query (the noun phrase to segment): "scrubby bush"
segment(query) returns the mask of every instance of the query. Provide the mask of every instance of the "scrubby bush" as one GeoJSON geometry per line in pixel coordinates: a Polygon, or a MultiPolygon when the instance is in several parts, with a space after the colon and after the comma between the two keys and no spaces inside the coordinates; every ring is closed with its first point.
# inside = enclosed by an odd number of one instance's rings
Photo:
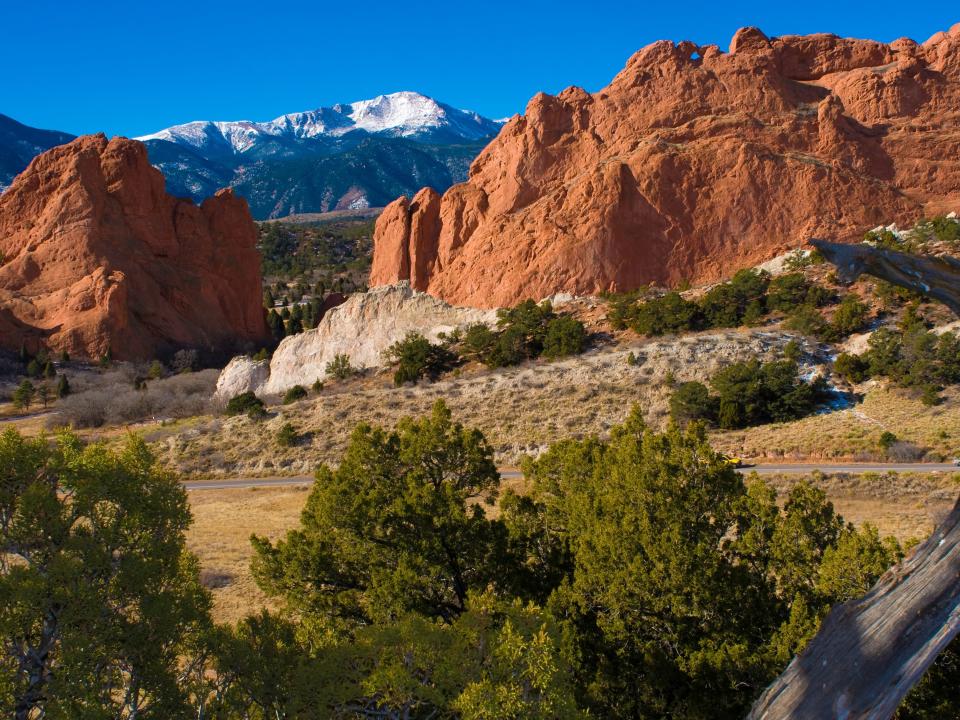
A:
{"type": "Polygon", "coordinates": [[[276,437],[276,441],[279,446],[285,448],[294,446],[299,441],[299,435],[294,427],[291,423],[288,422],[283,424],[277,433],[276,437]]]}
{"type": "Polygon", "coordinates": [[[769,311],[789,313],[799,306],[806,305],[817,307],[824,305],[830,300],[830,293],[823,287],[807,280],[803,273],[788,273],[772,279],[767,289],[766,300],[766,306],[769,311]]]}
{"type": "Polygon", "coordinates": [[[695,420],[702,420],[712,423],[716,422],[719,405],[718,398],[710,395],[709,389],[703,384],[698,382],[686,382],[679,385],[673,394],[670,401],[670,410],[672,419],[681,424],[695,420]]]}
{"type": "Polygon", "coordinates": [[[849,382],[854,384],[864,381],[868,376],[869,365],[859,355],[847,353],[841,353],[837,357],[834,363],[834,371],[840,376],[849,382]]]}
{"type": "Polygon", "coordinates": [[[574,318],[567,315],[563,315],[550,320],[547,325],[543,348],[543,356],[548,359],[553,359],[582,353],[586,346],[587,334],[583,324],[574,318]]]}
{"type": "Polygon", "coordinates": [[[345,354],[337,354],[326,366],[326,374],[340,380],[345,380],[356,374],[356,369],[352,366],[349,355],[345,354]]]}
{"type": "Polygon", "coordinates": [[[939,335],[929,331],[919,323],[910,323],[908,331],[900,332],[887,328],[881,328],[872,333],[868,341],[868,350],[863,354],[843,357],[843,372],[837,368],[838,373],[850,378],[886,377],[899,387],[920,389],[921,399],[927,404],[938,404],[940,389],[960,382],[960,341],[955,334],[948,332],[939,335]]]}
{"type": "MultiPolygon", "coordinates": [[[[628,326],[641,334],[651,336],[702,329],[757,325],[769,312],[802,313],[807,321],[805,332],[810,332],[809,322],[816,308],[827,303],[832,296],[825,288],[809,281],[800,272],[790,273],[771,279],[769,273],[752,269],[738,271],[730,281],[714,286],[696,302],[684,298],[677,292],[667,293],[659,297],[638,303],[634,294],[613,295],[609,300],[608,319],[616,330],[628,326]]],[[[830,328],[821,318],[814,330],[826,331],[830,328]]]]}
{"type": "Polygon", "coordinates": [[[783,346],[783,355],[785,359],[794,362],[798,362],[802,354],[800,344],[795,340],[791,339],[783,346]]]}
{"type": "Polygon", "coordinates": [[[824,341],[834,340],[834,332],[830,325],[816,308],[809,305],[801,305],[790,314],[784,323],[784,327],[789,330],[824,341]]]}
{"type": "Polygon", "coordinates": [[[700,321],[700,308],[696,303],[686,300],[677,292],[670,292],[662,296],[645,302],[637,306],[630,327],[639,334],[651,336],[658,336],[667,333],[676,333],[697,329],[700,321]]]}
{"type": "Polygon", "coordinates": [[[468,359],[476,359],[491,367],[501,367],[513,365],[542,356],[552,359],[582,352],[586,348],[587,340],[586,330],[581,322],[570,316],[556,314],[548,300],[538,304],[528,299],[512,308],[498,310],[498,321],[496,331],[482,324],[475,324],[467,327],[458,346],[462,356],[468,359]]]}
{"type": "Polygon", "coordinates": [[[868,308],[856,293],[851,292],[844,296],[837,308],[831,320],[831,326],[834,337],[844,337],[862,329],[866,321],[868,308]]]}
{"type": "Polygon", "coordinates": [[[165,369],[162,363],[158,360],[153,360],[147,372],[147,378],[154,380],[162,378],[165,374],[165,369]]]}
{"type": "Polygon", "coordinates": [[[251,416],[259,415],[260,411],[264,410],[264,402],[251,391],[247,391],[231,398],[225,407],[224,414],[228,416],[233,416],[243,414],[247,414],[251,416]]]}
{"type": "Polygon", "coordinates": [[[288,389],[284,395],[283,400],[283,404],[289,404],[300,400],[308,396],[308,391],[301,385],[297,384],[288,389]]]}
{"type": "Polygon", "coordinates": [[[133,389],[133,382],[136,378],[134,368],[123,367],[92,376],[74,375],[73,382],[67,384],[68,394],[58,405],[59,415],[53,420],[58,423],[64,422],[77,428],[96,427],[106,424],[124,424],[166,418],[190,417],[204,414],[210,411],[210,399],[214,392],[219,372],[213,369],[182,375],[176,375],[150,382],[141,390],[133,389]]]}
{"type": "Polygon", "coordinates": [[[453,368],[458,360],[457,355],[443,345],[432,343],[419,333],[411,332],[403,339],[390,346],[384,353],[384,357],[392,364],[397,365],[394,375],[394,383],[398,386],[408,382],[415,383],[424,377],[434,380],[443,373],[453,368]]]}
{"type": "Polygon", "coordinates": [[[693,420],[707,421],[728,429],[747,427],[767,422],[782,422],[801,418],[813,411],[821,399],[825,385],[822,377],[810,382],[800,378],[797,363],[788,360],[763,363],[755,359],[730,365],[718,372],[710,381],[713,394],[702,383],[690,382],[681,384],[672,395],[670,404],[672,418],[681,423],[693,420]]]}

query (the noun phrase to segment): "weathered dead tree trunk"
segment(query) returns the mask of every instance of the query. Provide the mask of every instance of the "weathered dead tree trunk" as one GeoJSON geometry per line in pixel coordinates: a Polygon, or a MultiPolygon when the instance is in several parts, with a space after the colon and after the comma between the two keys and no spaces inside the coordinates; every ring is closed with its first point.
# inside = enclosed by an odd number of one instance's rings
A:
{"type": "Polygon", "coordinates": [[[912,555],[886,573],[866,596],[832,608],[815,638],[756,702],[747,720],[885,720],[893,716],[901,701],[960,629],[960,500],[948,517],[912,555]]]}
{"type": "Polygon", "coordinates": [[[960,261],[948,256],[934,256],[916,255],[881,249],[865,243],[853,244],[834,243],[818,239],[811,239],[809,243],[819,250],[829,262],[836,266],[840,280],[844,282],[851,282],[864,273],[880,278],[899,286],[922,293],[944,303],[960,317],[960,261]]]}

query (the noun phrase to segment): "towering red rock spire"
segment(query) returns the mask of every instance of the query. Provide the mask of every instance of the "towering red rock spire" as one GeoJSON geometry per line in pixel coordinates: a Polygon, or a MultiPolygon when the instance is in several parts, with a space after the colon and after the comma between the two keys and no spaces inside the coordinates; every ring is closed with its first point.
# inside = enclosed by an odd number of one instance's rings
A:
{"type": "Polygon", "coordinates": [[[849,241],[881,222],[907,222],[921,216],[960,208],[960,25],[921,44],[904,38],[889,44],[824,35],[768,37],[755,27],[737,31],[726,54],[717,47],[659,41],[637,52],[607,88],[593,94],[571,87],[554,97],[538,93],[522,115],[514,117],[473,163],[468,182],[450,188],[439,201],[422,190],[412,202],[401,198],[390,205],[376,224],[372,286],[403,279],[451,303],[491,307],[566,291],[580,293],[630,289],[647,282],[712,281],[798,246],[814,235],[849,241]]]}
{"type": "Polygon", "coordinates": [[[116,359],[146,359],[185,347],[220,353],[265,341],[268,335],[263,312],[257,233],[245,201],[224,189],[198,206],[166,194],[162,174],[150,165],[143,144],[123,138],[108,140],[102,135],[85,136],[38,156],[1,196],[0,204],[0,347],[16,351],[24,342],[32,352],[41,347],[79,357],[97,358],[109,349],[116,359]]]}

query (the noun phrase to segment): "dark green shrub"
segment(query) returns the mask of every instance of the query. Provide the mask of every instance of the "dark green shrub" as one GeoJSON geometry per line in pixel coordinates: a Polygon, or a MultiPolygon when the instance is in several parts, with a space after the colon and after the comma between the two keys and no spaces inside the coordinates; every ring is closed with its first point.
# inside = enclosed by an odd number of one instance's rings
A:
{"type": "Polygon", "coordinates": [[[71,391],[70,385],[66,375],[60,374],[56,390],[56,394],[58,398],[63,398],[68,396],[71,391]]]}
{"type": "Polygon", "coordinates": [[[802,305],[820,306],[829,299],[829,293],[826,289],[807,280],[803,273],[789,273],[773,278],[770,282],[767,290],[766,303],[767,309],[772,312],[790,313],[796,308],[802,305]]]}
{"type": "Polygon", "coordinates": [[[841,377],[851,383],[861,383],[869,377],[869,364],[860,355],[845,353],[841,353],[837,357],[834,363],[834,371],[841,377]]]}
{"type": "Polygon", "coordinates": [[[582,353],[586,346],[587,338],[586,330],[581,322],[568,315],[563,315],[550,320],[547,324],[543,348],[543,356],[549,359],[553,359],[582,353]]]}
{"type": "Polygon", "coordinates": [[[828,341],[834,338],[833,330],[821,314],[815,308],[808,305],[802,305],[794,310],[783,324],[785,328],[819,340],[828,341]]]}
{"type": "Polygon", "coordinates": [[[712,423],[716,422],[719,408],[719,399],[710,395],[709,390],[704,384],[697,382],[686,382],[680,384],[674,392],[670,401],[670,410],[672,419],[681,424],[691,421],[702,420],[712,423]]]}
{"type": "Polygon", "coordinates": [[[327,364],[326,369],[326,374],[340,380],[344,380],[349,378],[356,374],[356,370],[351,364],[349,355],[345,354],[337,354],[332,361],[327,364]]]}
{"type": "Polygon", "coordinates": [[[885,451],[888,451],[898,440],[897,436],[893,433],[889,431],[885,431],[879,436],[878,443],[879,447],[885,451]]]}
{"type": "Polygon", "coordinates": [[[866,321],[868,311],[868,307],[862,302],[857,294],[851,292],[845,296],[837,308],[831,321],[831,325],[834,336],[843,337],[862,329],[866,321]]]}
{"type": "Polygon", "coordinates": [[[755,359],[747,362],[735,363],[718,372],[711,380],[711,385],[718,395],[718,424],[724,428],[740,428],[767,422],[785,422],[803,417],[813,411],[821,398],[825,385],[822,377],[810,382],[799,377],[799,369],[796,363],[787,360],[763,363],[755,359]]]}
{"type": "Polygon", "coordinates": [[[801,356],[801,348],[799,344],[796,340],[790,340],[783,346],[783,355],[785,359],[794,362],[798,362],[801,356]]]}
{"type": "Polygon", "coordinates": [[[241,414],[246,414],[251,417],[259,417],[265,414],[265,407],[263,401],[259,398],[251,391],[248,391],[235,396],[228,401],[224,413],[228,416],[233,416],[241,414]]]}
{"type": "Polygon", "coordinates": [[[284,395],[283,400],[283,404],[289,404],[300,400],[308,396],[308,391],[301,385],[297,384],[288,389],[284,395]]]}
{"type": "Polygon", "coordinates": [[[430,343],[423,335],[412,331],[402,340],[395,343],[383,353],[390,363],[398,365],[394,375],[394,383],[398,386],[408,382],[416,383],[422,378],[435,379],[455,365],[458,359],[455,353],[442,345],[430,343]]]}
{"type": "Polygon", "coordinates": [[[465,356],[481,360],[490,352],[497,342],[497,337],[496,333],[483,323],[477,323],[467,327],[463,335],[462,342],[462,351],[465,356]]]}
{"type": "Polygon", "coordinates": [[[700,309],[698,305],[685,299],[678,292],[669,292],[661,297],[649,300],[638,305],[630,328],[640,334],[650,336],[657,336],[666,333],[675,333],[696,329],[699,323],[700,309]]]}
{"type": "Polygon", "coordinates": [[[282,447],[292,447],[299,441],[299,435],[293,425],[290,422],[283,424],[277,433],[276,438],[277,444],[282,447]]]}

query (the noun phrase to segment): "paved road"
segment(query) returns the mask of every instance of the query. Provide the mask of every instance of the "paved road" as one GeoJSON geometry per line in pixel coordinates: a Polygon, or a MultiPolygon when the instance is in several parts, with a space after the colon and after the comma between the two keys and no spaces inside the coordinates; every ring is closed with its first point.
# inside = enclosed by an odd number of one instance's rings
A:
{"type": "MultiPolygon", "coordinates": [[[[951,464],[913,463],[872,464],[868,463],[837,463],[825,464],[807,463],[805,464],[767,464],[738,468],[739,473],[749,473],[755,471],[762,475],[783,474],[803,474],[819,470],[827,474],[840,473],[848,473],[855,474],[871,472],[877,473],[896,472],[926,473],[933,472],[960,472],[960,468],[951,464]]],[[[266,487],[302,486],[313,484],[313,475],[299,476],[190,481],[184,483],[186,490],[235,489],[266,487]]],[[[505,469],[500,472],[503,478],[517,478],[523,476],[519,470],[505,469]]]]}

